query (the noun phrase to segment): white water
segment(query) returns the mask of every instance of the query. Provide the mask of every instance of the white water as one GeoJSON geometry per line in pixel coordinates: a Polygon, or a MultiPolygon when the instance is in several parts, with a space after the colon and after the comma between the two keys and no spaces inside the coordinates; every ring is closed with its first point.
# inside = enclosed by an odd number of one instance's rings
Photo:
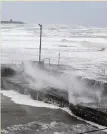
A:
{"type": "Polygon", "coordinates": [[[10,98],[11,98],[11,100],[18,104],[25,105],[27,105],[37,107],[44,107],[54,109],[59,109],[59,107],[54,105],[45,103],[41,101],[34,100],[28,95],[23,95],[12,90],[8,91],[1,90],[3,91],[0,91],[2,94],[10,98]]]}
{"type": "MultiPolygon", "coordinates": [[[[74,69],[75,74],[81,76],[86,77],[90,79],[101,80],[99,81],[107,82],[107,29],[105,26],[104,28],[94,27],[75,26],[69,25],[43,25],[42,49],[42,59],[45,59],[45,60],[48,64],[48,59],[44,58],[50,58],[51,63],[53,64],[57,64],[58,62],[58,54],[60,53],[61,58],[60,59],[60,64],[71,65],[75,70],[74,69]],[[101,51],[100,50],[104,49],[105,50],[101,51]]],[[[9,61],[17,62],[21,60],[27,61],[30,60],[38,60],[39,44],[39,29],[38,25],[34,24],[15,25],[15,24],[11,25],[7,24],[9,25],[1,25],[1,42],[2,50],[1,48],[2,54],[2,62],[11,62],[9,61]]]]}

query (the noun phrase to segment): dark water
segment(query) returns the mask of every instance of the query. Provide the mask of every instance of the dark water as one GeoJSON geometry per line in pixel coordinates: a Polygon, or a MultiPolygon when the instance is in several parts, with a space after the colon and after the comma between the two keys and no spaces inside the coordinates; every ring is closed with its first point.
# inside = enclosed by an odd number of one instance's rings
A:
{"type": "MultiPolygon", "coordinates": [[[[55,134],[55,132],[60,133],[66,134],[73,133],[71,134],[76,134],[80,132],[84,132],[86,131],[99,129],[83,121],[81,121],[72,116],[71,116],[67,113],[66,112],[59,109],[42,108],[34,107],[23,105],[19,105],[12,102],[9,98],[2,95],[1,105],[1,122],[2,134],[43,134],[47,133],[51,134],[55,134]]],[[[102,134],[105,133],[100,131],[95,134],[102,134]]]]}

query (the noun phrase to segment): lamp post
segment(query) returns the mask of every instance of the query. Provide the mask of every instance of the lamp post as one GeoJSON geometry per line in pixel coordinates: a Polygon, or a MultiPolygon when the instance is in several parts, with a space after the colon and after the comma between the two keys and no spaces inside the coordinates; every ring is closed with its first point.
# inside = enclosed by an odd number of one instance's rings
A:
{"type": "Polygon", "coordinates": [[[39,64],[41,61],[41,45],[42,33],[42,24],[38,24],[40,27],[40,40],[39,53],[39,64]]]}

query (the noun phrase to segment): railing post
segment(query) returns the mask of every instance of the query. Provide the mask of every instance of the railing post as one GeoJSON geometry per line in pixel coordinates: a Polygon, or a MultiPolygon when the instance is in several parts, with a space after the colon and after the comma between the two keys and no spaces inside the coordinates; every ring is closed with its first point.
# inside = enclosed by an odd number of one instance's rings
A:
{"type": "Polygon", "coordinates": [[[39,92],[37,92],[37,100],[39,100],[39,92]]]}

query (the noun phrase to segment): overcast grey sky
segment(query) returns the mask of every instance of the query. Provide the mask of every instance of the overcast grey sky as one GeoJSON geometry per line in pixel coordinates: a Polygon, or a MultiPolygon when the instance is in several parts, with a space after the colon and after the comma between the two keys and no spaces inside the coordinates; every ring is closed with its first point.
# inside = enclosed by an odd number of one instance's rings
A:
{"type": "Polygon", "coordinates": [[[2,20],[8,20],[12,19],[14,20],[23,21],[27,23],[37,23],[50,24],[69,24],[90,25],[103,26],[107,26],[107,2],[2,2],[2,20]]]}

